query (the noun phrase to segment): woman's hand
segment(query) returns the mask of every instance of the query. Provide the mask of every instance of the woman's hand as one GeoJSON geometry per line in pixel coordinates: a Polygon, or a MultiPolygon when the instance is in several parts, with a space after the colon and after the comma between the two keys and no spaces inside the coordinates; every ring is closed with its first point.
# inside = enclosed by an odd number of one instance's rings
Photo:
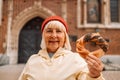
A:
{"type": "Polygon", "coordinates": [[[86,58],[86,62],[88,63],[89,75],[90,77],[95,78],[99,77],[101,72],[102,72],[103,68],[103,64],[100,59],[93,55],[88,55],[86,58]]]}

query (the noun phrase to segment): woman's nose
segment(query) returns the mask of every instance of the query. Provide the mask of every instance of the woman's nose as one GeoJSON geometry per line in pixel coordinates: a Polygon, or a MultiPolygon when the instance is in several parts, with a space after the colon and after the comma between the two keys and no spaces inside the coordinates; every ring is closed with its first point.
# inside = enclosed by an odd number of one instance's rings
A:
{"type": "Polygon", "coordinates": [[[56,37],[57,35],[56,31],[53,31],[52,33],[52,37],[56,37]]]}

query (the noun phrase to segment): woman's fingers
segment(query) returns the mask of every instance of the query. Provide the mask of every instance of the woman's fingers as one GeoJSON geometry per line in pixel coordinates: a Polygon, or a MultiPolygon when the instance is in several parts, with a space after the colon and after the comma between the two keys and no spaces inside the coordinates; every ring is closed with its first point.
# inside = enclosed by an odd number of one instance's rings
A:
{"type": "Polygon", "coordinates": [[[99,58],[95,57],[97,56],[92,55],[88,55],[86,58],[86,62],[88,63],[88,67],[90,74],[91,77],[96,77],[100,76],[100,74],[103,69],[103,65],[99,58]]]}
{"type": "Polygon", "coordinates": [[[90,55],[87,56],[88,59],[94,64],[101,65],[101,60],[95,56],[90,54],[90,55]]]}

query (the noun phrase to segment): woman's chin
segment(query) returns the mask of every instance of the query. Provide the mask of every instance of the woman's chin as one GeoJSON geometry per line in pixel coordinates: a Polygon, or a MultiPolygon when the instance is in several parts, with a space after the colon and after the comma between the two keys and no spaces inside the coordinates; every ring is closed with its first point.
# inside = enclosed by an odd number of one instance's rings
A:
{"type": "Polygon", "coordinates": [[[56,52],[58,48],[57,46],[51,46],[48,50],[48,52],[56,52]]]}

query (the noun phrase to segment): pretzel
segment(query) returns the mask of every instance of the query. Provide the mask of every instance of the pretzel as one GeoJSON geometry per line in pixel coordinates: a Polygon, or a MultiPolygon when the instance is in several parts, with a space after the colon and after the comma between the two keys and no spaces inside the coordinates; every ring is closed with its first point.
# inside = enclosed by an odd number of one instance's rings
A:
{"type": "Polygon", "coordinates": [[[108,42],[98,33],[90,33],[86,34],[76,41],[76,50],[83,58],[87,58],[85,57],[89,54],[91,54],[99,58],[103,56],[108,50],[108,42]],[[89,50],[85,48],[86,43],[89,43],[87,42],[94,43],[99,46],[99,49],[93,51],[89,51],[89,50]]]}

